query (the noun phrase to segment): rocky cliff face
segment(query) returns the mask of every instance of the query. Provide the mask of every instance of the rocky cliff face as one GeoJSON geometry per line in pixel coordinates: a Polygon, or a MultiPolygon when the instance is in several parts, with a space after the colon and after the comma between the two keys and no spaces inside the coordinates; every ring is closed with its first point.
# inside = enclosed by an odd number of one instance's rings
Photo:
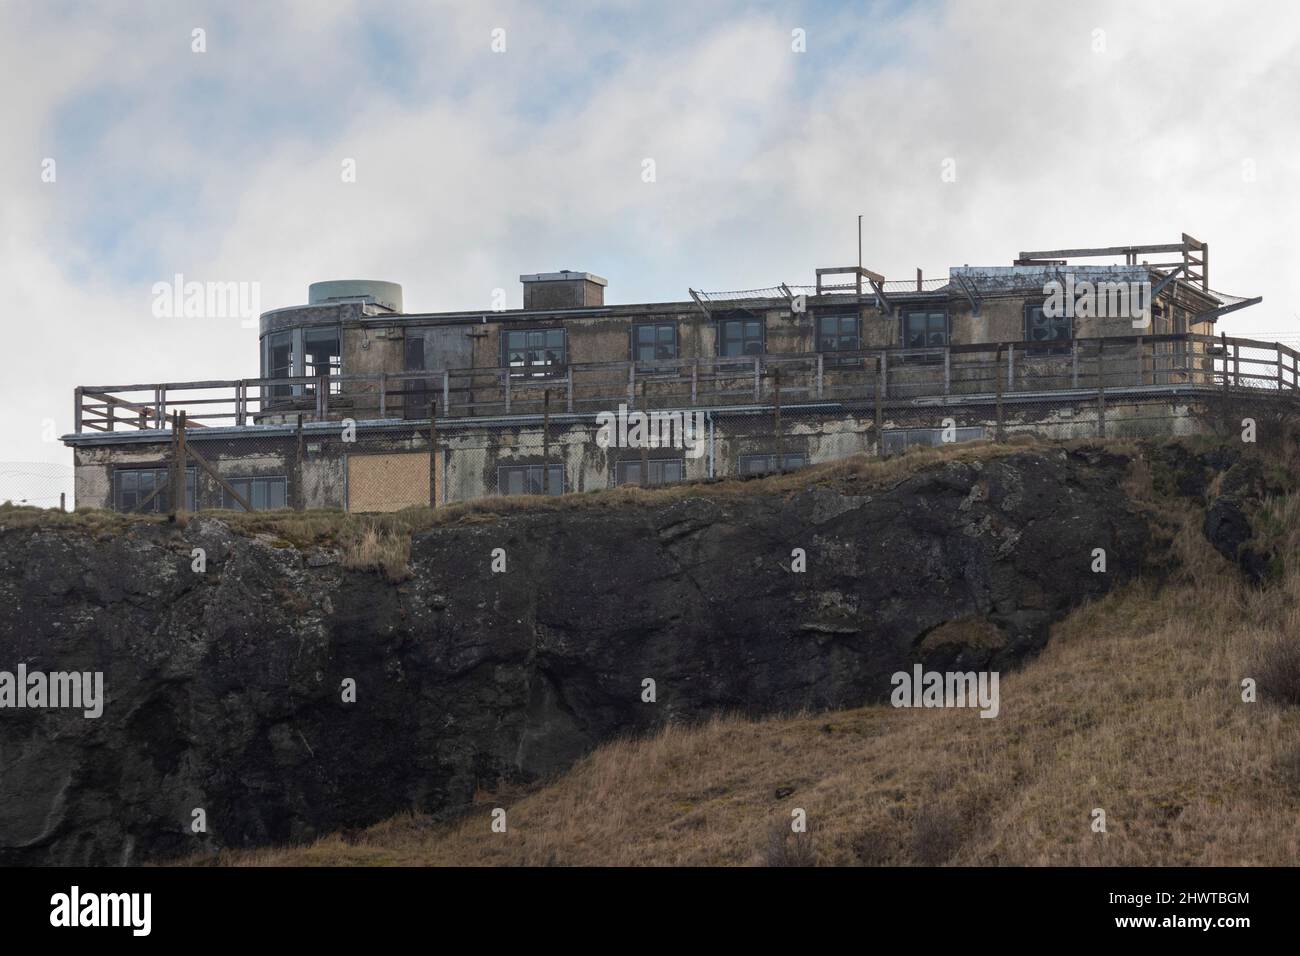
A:
{"type": "Polygon", "coordinates": [[[882,490],[848,479],[795,492],[693,497],[649,505],[528,512],[442,526],[413,540],[411,578],[397,586],[376,573],[343,570],[332,558],[237,535],[216,518],[196,518],[185,529],[143,523],[103,541],[73,529],[0,530],[0,671],[103,671],[106,701],[98,720],[68,710],[0,709],[0,863],[122,863],[192,853],[206,848],[304,840],[330,830],[365,825],[406,809],[451,814],[502,779],[530,779],[559,771],[604,738],[723,710],[753,713],[850,706],[888,698],[891,674],[919,661],[936,670],[1008,667],[1043,644],[1050,621],[1137,573],[1151,545],[1145,520],[1119,489],[1128,461],[1099,452],[1025,451],[986,461],[946,461],[882,490]],[[195,546],[207,551],[206,572],[190,569],[195,546]],[[191,832],[194,809],[204,810],[207,833],[191,832]],[[1096,548],[1105,549],[1107,573],[1092,572],[1096,548]],[[493,572],[493,550],[504,549],[505,571],[493,572]],[[344,701],[345,681],[355,681],[355,702],[344,701]],[[654,680],[655,702],[644,701],[646,679],[654,680]]]}

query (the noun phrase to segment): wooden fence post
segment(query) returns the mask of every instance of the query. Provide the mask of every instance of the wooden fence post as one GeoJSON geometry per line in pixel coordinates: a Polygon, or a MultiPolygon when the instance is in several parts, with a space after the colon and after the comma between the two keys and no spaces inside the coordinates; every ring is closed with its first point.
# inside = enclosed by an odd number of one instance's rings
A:
{"type": "Polygon", "coordinates": [[[178,514],[183,515],[185,508],[184,496],[186,483],[186,413],[182,411],[174,417],[174,434],[172,482],[172,492],[169,503],[169,518],[176,521],[178,514]]]}
{"type": "Polygon", "coordinates": [[[877,457],[883,459],[885,455],[885,443],[883,431],[884,418],[883,413],[885,354],[882,350],[878,358],[877,372],[875,376],[875,428],[877,444],[877,457]]]}
{"type": "Polygon", "coordinates": [[[544,390],[543,413],[543,495],[550,495],[549,463],[550,451],[550,398],[551,390],[548,388],[544,390]]]}
{"type": "Polygon", "coordinates": [[[999,443],[1004,441],[1003,378],[1003,372],[1001,358],[1001,345],[999,344],[995,351],[995,396],[996,418],[995,441],[999,443]]]}
{"type": "Polygon", "coordinates": [[[436,399],[431,403],[430,414],[430,431],[429,435],[430,445],[429,478],[430,482],[429,503],[431,508],[436,508],[438,504],[438,480],[439,476],[438,461],[439,451],[437,431],[437,417],[438,403],[436,399]]]}
{"type": "MultiPolygon", "coordinates": [[[[649,429],[649,425],[647,420],[647,426],[642,432],[642,440],[640,444],[640,460],[641,464],[640,487],[649,487],[649,466],[647,433],[649,429]]],[[[646,394],[647,383],[643,380],[641,384],[641,411],[648,416],[646,394]]]]}
{"type": "Polygon", "coordinates": [[[1228,347],[1226,341],[1226,332],[1221,332],[1221,344],[1223,368],[1223,386],[1226,394],[1229,390],[1228,353],[1228,347]]]}
{"type": "Polygon", "coordinates": [[[296,446],[294,472],[295,492],[295,510],[300,511],[305,510],[305,491],[303,477],[304,444],[303,425],[303,416],[300,412],[297,416],[296,433],[296,446]]]}
{"type": "Polygon", "coordinates": [[[1105,426],[1105,416],[1106,412],[1105,399],[1104,352],[1104,338],[1098,338],[1098,358],[1097,362],[1098,392],[1098,438],[1104,438],[1106,433],[1105,426]]]}
{"type": "Polygon", "coordinates": [[[781,417],[782,413],[781,397],[781,370],[779,366],[773,368],[774,421],[774,426],[776,457],[776,470],[779,474],[784,472],[783,438],[781,417]]]}

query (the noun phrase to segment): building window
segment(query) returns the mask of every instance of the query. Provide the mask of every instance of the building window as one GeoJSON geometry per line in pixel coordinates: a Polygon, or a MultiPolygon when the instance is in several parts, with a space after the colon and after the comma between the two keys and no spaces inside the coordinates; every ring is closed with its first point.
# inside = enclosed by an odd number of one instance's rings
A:
{"type": "Polygon", "coordinates": [[[945,444],[960,443],[984,439],[984,430],[982,426],[956,427],[951,431],[952,442],[944,442],[945,429],[937,428],[894,429],[883,432],[886,454],[896,454],[913,447],[938,447],[945,444]]]}
{"type": "Polygon", "coordinates": [[[545,465],[499,465],[499,494],[506,495],[543,494],[543,466],[549,470],[549,494],[554,495],[564,494],[564,469],[561,464],[545,465]]]}
{"type": "MultiPolygon", "coordinates": [[[[268,338],[267,369],[266,377],[274,379],[293,377],[295,361],[293,350],[293,332],[287,330],[270,334],[268,338]]],[[[285,384],[271,386],[271,397],[284,397],[293,395],[293,386],[285,384]]]]}
{"type": "MultiPolygon", "coordinates": [[[[287,478],[283,476],[269,477],[226,478],[227,483],[249,503],[254,511],[283,509],[287,507],[287,478]]],[[[244,510],[236,499],[222,488],[222,507],[231,510],[244,510]]]]}
{"type": "MultiPolygon", "coordinates": [[[[777,456],[773,454],[752,454],[750,455],[741,455],[739,459],[739,472],[740,476],[768,474],[777,471],[777,456]]],[[[789,471],[804,467],[807,463],[806,455],[798,453],[782,455],[783,470],[789,471]]]]}
{"type": "Polygon", "coordinates": [[[719,320],[718,325],[718,355],[723,356],[756,356],[764,354],[764,324],[761,319],[747,318],[719,320]]]}
{"type": "Polygon", "coordinates": [[[632,329],[632,347],[633,359],[639,366],[648,366],[652,370],[656,363],[675,361],[678,357],[678,331],[675,321],[635,324],[632,329]]]}
{"type": "MultiPolygon", "coordinates": [[[[647,461],[648,484],[655,485],[684,481],[684,459],[651,459],[647,461]]],[[[641,468],[642,462],[638,459],[631,459],[616,462],[615,471],[616,485],[639,485],[641,481],[641,468]]]]}
{"type": "MultiPolygon", "coordinates": [[[[116,468],[113,473],[113,508],[120,512],[165,513],[170,511],[169,468],[157,468],[116,468]],[[159,493],[153,494],[156,488],[159,493]]],[[[186,468],[186,510],[194,511],[195,507],[196,485],[196,474],[194,468],[186,468]]]]}
{"type": "MultiPolygon", "coordinates": [[[[947,313],[940,311],[918,311],[905,313],[902,317],[902,345],[904,349],[942,348],[947,346],[949,338],[947,313]]],[[[901,361],[912,364],[939,364],[944,358],[938,354],[903,356],[901,361]]]]}
{"type": "Polygon", "coordinates": [[[910,349],[933,348],[941,348],[947,346],[949,337],[946,312],[928,312],[908,312],[903,315],[902,343],[904,348],[910,349]]]}
{"type": "MultiPolygon", "coordinates": [[[[308,328],[304,332],[305,374],[312,377],[329,376],[336,378],[341,374],[341,362],[340,329],[335,328],[308,328]]],[[[332,380],[329,384],[329,394],[340,394],[342,382],[332,380]]],[[[307,387],[308,394],[312,393],[312,387],[307,387]]]]}
{"type": "Polygon", "coordinates": [[[1025,306],[1025,341],[1028,345],[1027,351],[1031,354],[1044,354],[1069,352],[1072,335],[1072,319],[1068,316],[1049,317],[1045,314],[1042,304],[1025,306]]]}
{"type": "MultiPolygon", "coordinates": [[[[859,318],[855,313],[845,315],[817,315],[817,350],[823,353],[830,353],[846,351],[858,351],[861,347],[859,324],[859,318]]],[[[860,363],[861,359],[849,358],[828,358],[823,360],[825,365],[848,365],[860,363]]]]}
{"type": "Polygon", "coordinates": [[[566,345],[565,330],[560,329],[509,331],[505,333],[503,349],[503,365],[509,366],[511,378],[548,378],[563,374],[566,363],[566,345]]]}

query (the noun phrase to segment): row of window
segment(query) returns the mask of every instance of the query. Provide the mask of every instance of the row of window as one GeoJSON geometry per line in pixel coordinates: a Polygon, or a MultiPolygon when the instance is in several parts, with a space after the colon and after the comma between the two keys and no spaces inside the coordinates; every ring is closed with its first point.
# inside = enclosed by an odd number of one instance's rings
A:
{"type": "MultiPolygon", "coordinates": [[[[567,362],[567,343],[565,329],[509,330],[503,336],[503,364],[512,369],[512,378],[542,378],[562,374],[567,362]]],[[[680,358],[677,324],[671,320],[633,324],[631,335],[633,361],[648,367],[680,358]]],[[[756,318],[723,318],[717,322],[718,355],[724,357],[758,356],[766,352],[764,320],[756,318]]],[[[901,322],[901,343],[908,349],[943,348],[950,342],[949,318],[945,310],[904,312],[901,322]]],[[[1024,339],[1034,351],[1051,352],[1066,350],[1073,334],[1071,317],[1047,317],[1040,304],[1025,308],[1024,339]]],[[[856,314],[825,314],[816,316],[816,350],[825,353],[860,351],[862,347],[860,320],[856,314]]]]}
{"type": "MultiPolygon", "coordinates": [[[[119,512],[164,513],[170,510],[169,477],[167,468],[117,468],[113,474],[113,508],[119,512]]],[[[520,464],[498,466],[498,491],[504,495],[548,494],[559,495],[566,491],[564,467],[559,464],[520,464]]],[[[226,478],[227,483],[257,511],[288,508],[288,482],[285,476],[226,478]]],[[[658,485],[683,481],[685,477],[685,460],[655,458],[646,461],[648,485],[658,485]]],[[[886,433],[886,452],[898,452],[916,444],[938,445],[940,429],[913,429],[886,433]]],[[[739,456],[737,472],[741,477],[768,474],[778,470],[778,457],[774,454],[750,454],[739,456]]],[[[615,463],[615,484],[620,485],[641,485],[643,462],[638,459],[627,459],[615,463]]],[[[196,510],[197,490],[195,468],[186,468],[186,510],[196,510]]],[[[804,467],[809,462],[803,453],[787,453],[780,457],[781,470],[789,471],[804,467]]],[[[982,437],[982,428],[958,428],[955,440],[961,442],[982,437]]],[[[229,510],[244,510],[234,497],[222,488],[220,507],[229,510]]]]}
{"type": "MultiPolygon", "coordinates": [[[[263,370],[266,378],[336,376],[341,374],[341,348],[339,327],[289,329],[268,335],[264,342],[263,370]]],[[[506,331],[502,338],[502,362],[515,378],[546,378],[562,374],[567,363],[567,337],[563,328],[506,331]]],[[[633,324],[631,335],[632,360],[646,367],[680,358],[680,347],[676,321],[658,321],[633,324]]],[[[718,356],[743,357],[765,354],[765,324],[760,318],[721,318],[717,324],[718,356]]],[[[946,311],[909,311],[902,316],[901,343],[908,349],[943,347],[949,343],[950,330],[946,311]]],[[[858,351],[863,347],[858,314],[819,314],[816,318],[816,347],[823,353],[858,351]]],[[[1070,341],[1072,333],[1070,317],[1047,318],[1041,306],[1025,306],[1025,341],[1054,352],[1070,341]]],[[[272,397],[312,394],[312,386],[277,385],[271,388],[272,397]]],[[[331,392],[338,392],[340,383],[331,383],[331,392]]]]}
{"type": "MultiPolygon", "coordinates": [[[[551,496],[566,493],[563,465],[520,464],[516,465],[500,465],[498,469],[498,492],[504,495],[545,494],[543,466],[549,470],[548,486],[551,496]]],[[[649,485],[657,485],[683,481],[685,477],[685,464],[683,459],[650,459],[646,462],[649,485]]],[[[777,470],[777,456],[772,454],[741,455],[738,464],[738,474],[745,476],[767,474],[777,470]]],[[[615,462],[615,485],[640,485],[642,462],[637,458],[615,462]]],[[[807,463],[806,455],[797,453],[782,455],[783,469],[789,471],[804,467],[807,463]]]]}
{"type": "MultiPolygon", "coordinates": [[[[113,508],[119,512],[165,513],[170,510],[169,477],[167,468],[117,468],[113,474],[113,508]]],[[[565,492],[564,467],[558,464],[547,465],[549,476],[545,476],[542,465],[524,464],[499,466],[499,493],[507,495],[544,494],[544,477],[549,477],[549,494],[559,495],[565,492]]],[[[243,478],[226,478],[227,483],[257,511],[288,508],[288,484],[286,476],[260,476],[243,478]]],[[[648,484],[657,485],[682,481],[685,477],[684,459],[656,459],[647,460],[648,484]]],[[[738,465],[739,475],[758,475],[777,471],[776,455],[741,455],[738,465]]],[[[642,463],[638,458],[615,462],[615,481],[617,485],[640,485],[642,463]]],[[[197,490],[195,468],[186,468],[186,510],[196,510],[197,490]]],[[[784,470],[793,470],[808,464],[803,454],[785,454],[783,458],[784,470]]],[[[220,507],[229,510],[244,510],[235,498],[222,488],[220,507]]]]}
{"type": "MultiPolygon", "coordinates": [[[[113,508],[120,512],[163,513],[170,511],[170,491],[168,470],[164,468],[117,468],[113,474],[113,508]]],[[[256,510],[282,509],[288,506],[287,479],[284,475],[267,477],[227,478],[227,482],[256,510]]],[[[196,510],[197,486],[195,468],[186,468],[186,510],[196,510]]],[[[231,510],[243,510],[241,505],[223,489],[220,507],[231,510]]]]}

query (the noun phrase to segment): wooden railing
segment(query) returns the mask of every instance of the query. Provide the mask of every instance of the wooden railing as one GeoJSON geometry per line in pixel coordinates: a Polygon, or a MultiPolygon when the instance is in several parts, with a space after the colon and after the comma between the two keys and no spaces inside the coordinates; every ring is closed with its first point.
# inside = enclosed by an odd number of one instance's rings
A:
{"type": "Polygon", "coordinates": [[[623,404],[641,407],[721,407],[765,404],[777,397],[786,404],[861,401],[932,403],[1114,389],[1208,388],[1295,393],[1300,390],[1300,354],[1281,344],[1248,339],[1183,334],[1079,339],[1049,347],[1021,341],[918,349],[889,348],[831,352],[681,359],[657,363],[617,362],[569,364],[544,373],[516,368],[487,368],[313,377],[309,376],[107,386],[79,386],[75,391],[75,433],[168,428],[173,414],[184,411],[189,428],[323,419],[426,418],[436,403],[438,417],[490,417],[541,413],[548,394],[552,412],[596,413],[623,404]]]}

